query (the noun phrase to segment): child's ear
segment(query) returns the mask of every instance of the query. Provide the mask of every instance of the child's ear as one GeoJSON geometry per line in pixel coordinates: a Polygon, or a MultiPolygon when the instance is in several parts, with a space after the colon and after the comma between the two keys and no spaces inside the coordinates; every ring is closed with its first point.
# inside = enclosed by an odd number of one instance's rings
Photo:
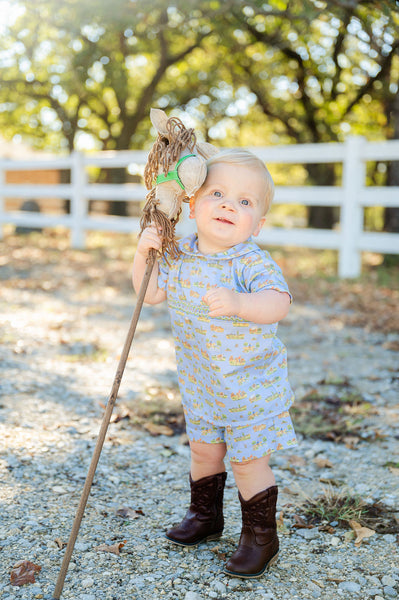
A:
{"type": "Polygon", "coordinates": [[[262,217],[259,222],[252,235],[254,236],[258,236],[265,222],[266,218],[267,217],[262,217]]]}
{"type": "Polygon", "coordinates": [[[190,210],[189,213],[189,217],[190,219],[194,219],[195,217],[195,213],[194,208],[195,200],[194,196],[192,196],[189,201],[189,206],[190,210]]]}

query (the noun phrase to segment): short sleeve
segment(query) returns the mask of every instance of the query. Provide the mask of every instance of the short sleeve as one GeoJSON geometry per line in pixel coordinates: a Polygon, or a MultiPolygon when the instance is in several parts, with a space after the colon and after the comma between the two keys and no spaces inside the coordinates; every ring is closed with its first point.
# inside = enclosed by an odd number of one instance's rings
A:
{"type": "Polygon", "coordinates": [[[169,265],[164,256],[162,256],[159,261],[158,264],[158,286],[160,289],[167,290],[168,281],[169,273],[169,265]]]}
{"type": "Polygon", "coordinates": [[[256,254],[246,268],[245,271],[246,286],[249,292],[256,292],[268,289],[273,289],[280,292],[285,292],[289,294],[291,303],[292,301],[292,296],[280,268],[267,252],[260,251],[260,252],[256,254]]]}

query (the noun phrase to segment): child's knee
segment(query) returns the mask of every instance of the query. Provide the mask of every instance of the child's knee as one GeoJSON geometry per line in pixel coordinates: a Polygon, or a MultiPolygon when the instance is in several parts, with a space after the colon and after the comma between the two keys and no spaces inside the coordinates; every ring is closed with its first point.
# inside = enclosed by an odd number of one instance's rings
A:
{"type": "Polygon", "coordinates": [[[267,469],[270,457],[270,455],[269,455],[244,461],[238,462],[231,461],[231,465],[233,473],[237,473],[238,475],[251,477],[252,475],[267,469]]]}
{"type": "Polygon", "coordinates": [[[201,442],[195,442],[191,441],[190,444],[191,455],[194,460],[198,462],[214,462],[223,461],[226,453],[226,445],[223,443],[213,444],[209,444],[201,442]]]}

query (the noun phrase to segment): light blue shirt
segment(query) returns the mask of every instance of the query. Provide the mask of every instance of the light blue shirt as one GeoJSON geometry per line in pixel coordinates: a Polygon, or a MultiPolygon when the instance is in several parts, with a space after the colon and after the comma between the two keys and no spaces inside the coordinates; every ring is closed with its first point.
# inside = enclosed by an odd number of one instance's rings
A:
{"type": "Polygon", "coordinates": [[[219,426],[257,424],[288,409],[293,401],[293,393],[288,381],[286,349],[276,335],[278,324],[258,324],[235,317],[209,317],[208,307],[202,299],[209,288],[224,287],[240,292],[250,293],[271,289],[289,293],[288,287],[277,264],[273,261],[269,253],[262,250],[251,240],[239,244],[223,252],[212,255],[203,255],[198,250],[196,234],[192,234],[179,242],[180,257],[169,264],[164,259],[160,261],[158,285],[167,292],[167,299],[175,342],[179,381],[183,404],[191,413],[219,426]]]}

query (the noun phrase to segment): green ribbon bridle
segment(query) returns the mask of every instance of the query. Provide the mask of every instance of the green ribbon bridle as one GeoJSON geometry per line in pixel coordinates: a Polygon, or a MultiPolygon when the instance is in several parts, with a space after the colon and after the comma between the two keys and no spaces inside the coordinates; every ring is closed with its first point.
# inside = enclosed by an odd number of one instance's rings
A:
{"type": "Polygon", "coordinates": [[[197,156],[194,154],[188,154],[180,159],[175,166],[174,170],[170,171],[165,175],[162,173],[157,176],[156,181],[156,185],[170,181],[175,180],[183,190],[186,190],[178,174],[178,168],[183,161],[187,158],[197,156]]]}

